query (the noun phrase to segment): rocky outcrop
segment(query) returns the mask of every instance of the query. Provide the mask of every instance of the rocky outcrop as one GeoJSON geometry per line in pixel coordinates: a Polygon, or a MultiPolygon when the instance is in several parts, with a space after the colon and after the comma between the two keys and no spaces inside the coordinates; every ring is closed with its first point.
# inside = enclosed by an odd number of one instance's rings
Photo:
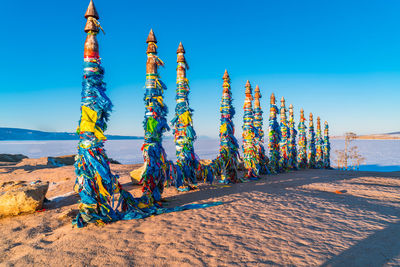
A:
{"type": "Polygon", "coordinates": [[[141,177],[145,169],[144,163],[142,166],[136,169],[135,169],[132,171],[130,173],[131,180],[133,184],[139,184],[139,183],[141,179],[141,177]]]}
{"type": "MultiPolygon", "coordinates": [[[[75,155],[66,155],[64,156],[49,157],[35,158],[27,158],[21,159],[23,160],[16,164],[17,167],[25,166],[48,167],[57,167],[70,166],[74,165],[75,161],[75,155]]],[[[109,159],[110,163],[113,164],[120,164],[117,160],[109,159]]]]}
{"type": "Polygon", "coordinates": [[[24,213],[32,213],[43,208],[43,202],[49,186],[48,182],[37,181],[29,183],[22,181],[16,182],[12,181],[10,182],[6,182],[0,185],[0,217],[13,216],[18,215],[24,213]]]}
{"type": "Polygon", "coordinates": [[[28,158],[27,156],[20,154],[0,154],[0,162],[5,162],[16,163],[28,158]]]}
{"type": "Polygon", "coordinates": [[[48,161],[52,161],[56,164],[64,166],[73,165],[74,165],[75,161],[75,155],[64,155],[66,156],[51,157],[47,158],[50,160],[48,161]]]}

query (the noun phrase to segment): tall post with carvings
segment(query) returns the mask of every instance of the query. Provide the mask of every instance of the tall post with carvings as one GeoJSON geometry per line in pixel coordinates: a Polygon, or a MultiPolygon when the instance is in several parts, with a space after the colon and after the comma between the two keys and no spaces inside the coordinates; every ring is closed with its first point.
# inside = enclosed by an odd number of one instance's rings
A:
{"type": "Polygon", "coordinates": [[[316,140],[316,168],[323,168],[323,140],[321,128],[320,118],[318,115],[317,119],[317,123],[316,140]]]}
{"type": "Polygon", "coordinates": [[[293,106],[294,105],[290,104],[289,109],[289,119],[288,123],[289,133],[288,152],[289,153],[288,160],[288,165],[289,169],[296,170],[298,165],[297,160],[297,147],[296,142],[297,132],[295,128],[294,115],[293,106]]]}
{"type": "Polygon", "coordinates": [[[230,82],[230,78],[226,69],[223,78],[223,90],[220,110],[221,114],[220,137],[220,149],[219,156],[222,160],[221,173],[221,182],[226,184],[231,183],[236,183],[239,181],[237,173],[239,156],[239,146],[237,140],[234,135],[235,131],[233,120],[235,114],[235,110],[232,104],[232,95],[230,82]]]}
{"type": "Polygon", "coordinates": [[[290,136],[289,135],[289,131],[287,123],[286,109],[285,104],[285,100],[283,96],[281,99],[280,120],[280,127],[281,137],[279,145],[280,153],[280,168],[283,172],[288,170],[288,163],[289,157],[288,144],[290,136]]]}
{"type": "Polygon", "coordinates": [[[189,82],[186,76],[186,72],[189,68],[185,56],[185,50],[181,42],[177,50],[177,79],[175,116],[171,123],[174,125],[174,139],[175,143],[177,160],[176,164],[179,169],[180,177],[182,177],[182,181],[179,181],[176,185],[180,191],[187,191],[195,188],[197,183],[196,178],[196,174],[201,168],[197,155],[195,154],[193,144],[196,138],[196,133],[193,127],[192,114],[193,110],[190,108],[188,95],[190,91],[189,82]]]}
{"type": "Polygon", "coordinates": [[[85,31],[87,35],[84,47],[84,66],[81,99],[81,115],[77,131],[79,135],[78,153],[76,158],[75,167],[76,179],[74,190],[79,193],[81,200],[79,206],[79,212],[72,224],[82,227],[89,223],[94,223],[101,224],[117,220],[119,218],[113,207],[114,194],[118,192],[122,189],[118,181],[118,176],[111,173],[109,164],[109,160],[104,149],[104,142],[106,138],[104,135],[112,108],[112,104],[106,93],[106,84],[103,82],[104,70],[101,65],[98,42],[96,37],[101,27],[98,21],[99,15],[92,0],[85,14],[86,21],[85,31]]]}
{"type": "Polygon", "coordinates": [[[316,168],[316,163],[315,159],[316,155],[315,136],[313,121],[313,115],[314,114],[310,113],[309,120],[309,128],[308,145],[309,143],[308,150],[308,167],[311,168],[316,168]]]}
{"type": "Polygon", "coordinates": [[[143,122],[144,132],[144,143],[142,147],[145,167],[140,183],[143,185],[143,201],[152,206],[154,200],[159,202],[164,188],[164,183],[166,183],[169,177],[170,168],[170,164],[168,164],[166,154],[162,145],[163,132],[169,131],[169,127],[167,123],[166,118],[168,111],[167,107],[164,102],[164,92],[167,88],[161,80],[158,71],[158,66],[163,66],[163,62],[159,58],[157,54],[157,40],[154,34],[153,30],[151,30],[146,40],[147,48],[146,78],[144,99],[145,105],[145,117],[143,122]]]}
{"type": "Polygon", "coordinates": [[[298,127],[299,134],[298,145],[298,166],[300,169],[304,169],[308,167],[307,152],[307,140],[306,127],[307,129],[305,122],[304,110],[302,108],[300,111],[300,121],[298,127]]]}
{"type": "Polygon", "coordinates": [[[252,105],[253,98],[252,95],[252,89],[249,81],[247,81],[245,87],[244,115],[243,118],[243,135],[242,133],[243,141],[243,157],[244,165],[247,171],[246,174],[246,178],[253,179],[258,179],[259,175],[259,168],[260,168],[257,156],[257,151],[255,139],[254,117],[254,113],[252,105]]]}
{"type": "Polygon", "coordinates": [[[278,125],[277,119],[278,109],[276,105],[275,95],[272,92],[270,99],[270,105],[269,128],[269,165],[271,173],[279,173],[280,171],[280,154],[279,145],[281,136],[279,124],[278,125]]]}
{"type": "Polygon", "coordinates": [[[258,159],[260,166],[260,174],[265,174],[269,173],[268,167],[269,161],[265,151],[264,144],[263,118],[263,112],[261,107],[260,100],[262,97],[259,86],[257,85],[256,85],[254,97],[254,126],[256,134],[256,143],[257,149],[258,159]]]}
{"type": "Polygon", "coordinates": [[[330,147],[329,128],[328,123],[329,122],[325,121],[324,129],[323,152],[324,153],[323,158],[324,162],[323,166],[325,169],[329,169],[331,168],[330,163],[330,147]]]}

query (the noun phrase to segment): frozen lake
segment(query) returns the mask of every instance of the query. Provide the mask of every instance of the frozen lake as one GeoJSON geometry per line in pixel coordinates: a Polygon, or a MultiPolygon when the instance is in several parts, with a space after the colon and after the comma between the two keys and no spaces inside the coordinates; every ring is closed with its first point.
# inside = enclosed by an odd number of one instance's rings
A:
{"type": "MultiPolygon", "coordinates": [[[[360,168],[360,170],[387,171],[400,171],[400,140],[356,140],[351,144],[358,146],[360,154],[365,158],[365,163],[360,168]]],[[[37,158],[47,156],[57,156],[73,154],[77,152],[77,141],[0,141],[0,153],[19,154],[24,154],[31,158],[37,158]]],[[[143,162],[141,151],[140,149],[144,140],[108,140],[105,145],[108,156],[125,164],[131,164],[143,162]]],[[[212,159],[217,155],[219,147],[219,140],[215,139],[201,138],[195,142],[196,152],[201,159],[212,159]]],[[[331,140],[331,160],[333,168],[337,165],[336,161],[335,150],[344,148],[344,140],[331,140]]],[[[165,139],[164,144],[169,159],[175,160],[175,146],[172,139],[165,139]]]]}

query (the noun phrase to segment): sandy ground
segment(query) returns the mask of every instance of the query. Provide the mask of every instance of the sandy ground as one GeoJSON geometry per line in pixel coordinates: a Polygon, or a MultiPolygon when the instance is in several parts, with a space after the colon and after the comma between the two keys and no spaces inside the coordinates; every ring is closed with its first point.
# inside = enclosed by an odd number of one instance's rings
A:
{"type": "MultiPolygon", "coordinates": [[[[53,200],[45,205],[46,211],[10,218],[0,219],[0,266],[114,266],[119,265],[144,266],[400,266],[400,173],[352,172],[329,170],[308,170],[263,177],[260,181],[227,186],[203,185],[196,192],[178,193],[173,188],[167,189],[164,195],[169,207],[190,203],[204,203],[214,201],[224,201],[223,205],[202,209],[165,214],[140,220],[120,221],[101,227],[92,225],[83,229],[72,228],[71,219],[77,208],[77,195],[71,193],[75,177],[72,166],[53,168],[39,166],[0,166],[0,182],[11,180],[24,180],[29,181],[39,179],[51,182],[47,197],[53,200]]],[[[112,169],[121,176],[121,183],[135,195],[140,196],[140,187],[130,184],[128,172],[138,165],[112,165],[112,169]]]]}

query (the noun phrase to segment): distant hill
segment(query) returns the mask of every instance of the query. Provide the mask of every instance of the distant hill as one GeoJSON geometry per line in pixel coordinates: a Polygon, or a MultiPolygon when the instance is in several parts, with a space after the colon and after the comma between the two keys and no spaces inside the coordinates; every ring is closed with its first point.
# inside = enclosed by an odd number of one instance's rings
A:
{"type": "MultiPolygon", "coordinates": [[[[393,133],[378,134],[360,135],[357,136],[357,139],[366,140],[396,140],[400,139],[400,132],[391,132],[393,133]]],[[[344,136],[333,136],[330,138],[335,139],[344,139],[344,136]]]]}
{"type": "MultiPolygon", "coordinates": [[[[59,132],[46,132],[34,130],[14,128],[6,128],[0,127],[0,140],[4,141],[9,140],[77,140],[79,136],[75,133],[59,132]]],[[[110,140],[134,139],[143,139],[143,137],[131,136],[109,135],[105,136],[110,140]]]]}

